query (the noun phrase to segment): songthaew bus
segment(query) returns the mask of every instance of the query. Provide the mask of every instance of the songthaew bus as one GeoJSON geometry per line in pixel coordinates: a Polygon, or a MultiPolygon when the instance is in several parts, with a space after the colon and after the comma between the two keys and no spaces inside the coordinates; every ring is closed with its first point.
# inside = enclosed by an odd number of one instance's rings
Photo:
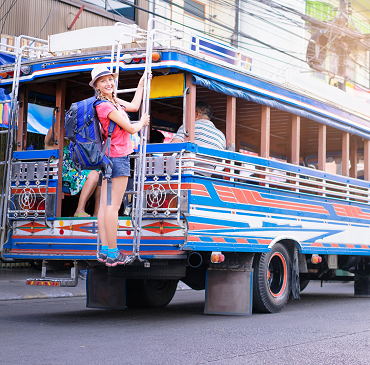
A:
{"type": "MultiPolygon", "coordinates": [[[[153,19],[148,31],[122,24],[51,35],[47,41],[25,37],[18,39],[14,49],[5,48],[16,55],[15,64],[2,66],[0,88],[11,95],[9,128],[1,131],[7,146],[2,164],[3,172],[1,203],[1,259],[39,263],[41,270],[41,277],[26,280],[31,285],[72,286],[77,284],[76,268],[87,269],[87,306],[100,308],[161,307],[170,303],[180,280],[194,290],[205,290],[204,313],[246,315],[256,312],[279,312],[291,298],[297,299],[310,280],[353,281],[355,295],[370,295],[370,148],[370,105],[340,90],[297,73],[288,73],[249,57],[238,50],[203,37],[182,31],[153,19]],[[132,259],[127,264],[109,268],[97,261],[100,244],[96,217],[72,217],[77,198],[63,184],[63,145],[65,113],[73,103],[93,96],[90,72],[99,63],[118,73],[118,95],[130,101],[143,71],[152,72],[152,80],[146,78],[144,99],[141,112],[150,111],[152,129],[174,133],[184,124],[185,139],[183,143],[150,143],[148,130],[142,131],[136,152],[130,156],[131,172],[130,183],[123,200],[118,223],[118,249],[132,259]],[[38,149],[29,150],[30,134],[27,130],[29,102],[51,107],[55,148],[46,150],[39,144],[38,149]],[[203,147],[195,143],[195,105],[201,99],[214,108],[212,123],[226,135],[227,148],[222,150],[203,147]],[[50,277],[47,271],[62,264],[71,266],[71,278],[50,277]]],[[[131,115],[133,123],[140,116],[131,115]]]]}

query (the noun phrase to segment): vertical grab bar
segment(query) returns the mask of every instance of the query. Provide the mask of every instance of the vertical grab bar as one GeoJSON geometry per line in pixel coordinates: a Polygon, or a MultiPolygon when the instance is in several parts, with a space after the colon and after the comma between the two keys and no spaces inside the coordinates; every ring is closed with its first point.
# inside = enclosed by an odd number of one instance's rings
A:
{"type": "Polygon", "coordinates": [[[22,54],[24,47],[21,47],[21,36],[15,38],[15,63],[11,97],[10,112],[10,121],[8,126],[7,147],[5,153],[2,190],[0,208],[1,225],[0,228],[1,235],[0,236],[0,256],[4,261],[3,254],[3,248],[5,241],[6,228],[8,221],[8,206],[11,192],[10,185],[10,178],[12,171],[12,159],[14,136],[16,130],[17,122],[18,99],[19,83],[20,71],[22,59],[22,54]]]}
{"type": "MultiPolygon", "coordinates": [[[[148,126],[145,126],[140,133],[140,147],[139,151],[137,192],[135,202],[136,203],[134,221],[133,254],[127,257],[124,264],[130,264],[136,260],[143,262],[145,267],[150,267],[150,263],[146,260],[140,257],[140,248],[142,228],[142,220],[144,197],[144,191],[146,167],[146,150],[148,130],[148,126]]],[[[148,76],[151,74],[153,45],[154,41],[153,18],[150,18],[148,24],[148,34],[146,54],[145,76],[144,84],[143,107],[142,114],[149,113],[150,91],[151,82],[148,76]]]]}

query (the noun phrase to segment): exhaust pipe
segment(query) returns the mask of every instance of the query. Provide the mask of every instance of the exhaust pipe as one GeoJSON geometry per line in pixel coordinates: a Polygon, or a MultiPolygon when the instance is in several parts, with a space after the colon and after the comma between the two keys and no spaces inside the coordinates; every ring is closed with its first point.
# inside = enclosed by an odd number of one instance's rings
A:
{"type": "Polygon", "coordinates": [[[200,253],[196,252],[193,252],[189,254],[188,258],[188,262],[189,266],[193,268],[197,268],[203,263],[203,259],[200,253]]]}

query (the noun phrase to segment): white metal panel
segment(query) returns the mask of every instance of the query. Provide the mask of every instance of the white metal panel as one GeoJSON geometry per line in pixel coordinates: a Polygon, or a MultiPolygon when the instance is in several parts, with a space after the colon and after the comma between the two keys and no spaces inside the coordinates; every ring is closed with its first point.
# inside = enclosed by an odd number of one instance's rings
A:
{"type": "Polygon", "coordinates": [[[127,25],[121,24],[117,26],[91,27],[63,33],[51,35],[49,37],[49,51],[53,53],[91,48],[111,46],[120,39],[122,43],[132,43],[133,39],[132,36],[136,34],[138,27],[135,25],[127,25]]]}

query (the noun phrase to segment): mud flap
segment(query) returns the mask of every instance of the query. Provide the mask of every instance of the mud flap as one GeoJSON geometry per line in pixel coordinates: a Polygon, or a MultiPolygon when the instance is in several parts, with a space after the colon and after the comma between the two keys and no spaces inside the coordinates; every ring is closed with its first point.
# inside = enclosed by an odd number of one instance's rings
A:
{"type": "Polygon", "coordinates": [[[210,268],[207,270],[206,281],[205,308],[204,313],[209,314],[234,315],[252,315],[253,273],[253,269],[218,269],[210,268]]]}
{"type": "Polygon", "coordinates": [[[300,299],[300,285],[299,272],[299,268],[298,249],[294,247],[294,254],[292,268],[292,298],[293,300],[298,299],[300,299]]]}
{"type": "Polygon", "coordinates": [[[354,294],[357,296],[370,296],[370,276],[364,276],[356,274],[354,280],[354,294]]]}
{"type": "Polygon", "coordinates": [[[108,276],[108,268],[103,266],[98,266],[94,267],[89,267],[87,277],[86,284],[87,302],[86,306],[89,308],[125,309],[126,303],[125,289],[126,284],[125,280],[126,279],[108,276]]]}

